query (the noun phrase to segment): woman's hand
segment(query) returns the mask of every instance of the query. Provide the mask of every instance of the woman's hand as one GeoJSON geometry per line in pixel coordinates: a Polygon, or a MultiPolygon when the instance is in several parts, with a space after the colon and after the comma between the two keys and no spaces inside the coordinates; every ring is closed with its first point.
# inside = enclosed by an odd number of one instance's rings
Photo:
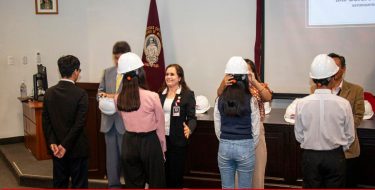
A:
{"type": "Polygon", "coordinates": [[[234,76],[230,74],[226,74],[223,79],[223,80],[225,84],[225,86],[229,86],[233,84],[232,81],[233,77],[234,76]]]}
{"type": "Polygon", "coordinates": [[[253,71],[249,71],[248,78],[250,84],[254,86],[258,83],[259,83],[255,77],[255,73],[254,75],[253,71]]]}
{"type": "Polygon", "coordinates": [[[188,139],[190,135],[190,130],[188,126],[188,124],[187,126],[185,122],[183,123],[184,129],[184,134],[186,139],[188,139]]]}

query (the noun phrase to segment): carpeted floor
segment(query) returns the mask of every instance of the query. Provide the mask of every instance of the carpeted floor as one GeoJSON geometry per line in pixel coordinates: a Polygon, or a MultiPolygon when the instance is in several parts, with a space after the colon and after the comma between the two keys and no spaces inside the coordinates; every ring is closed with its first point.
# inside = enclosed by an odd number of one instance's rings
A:
{"type": "Polygon", "coordinates": [[[19,185],[17,180],[18,180],[13,174],[9,167],[8,168],[8,163],[2,158],[0,156],[0,189],[5,188],[18,188],[23,187],[19,185]]]}
{"type": "MultiPolygon", "coordinates": [[[[23,143],[17,143],[13,144],[0,145],[0,157],[1,162],[0,167],[0,188],[4,188],[31,187],[48,188],[52,187],[52,160],[37,160],[25,147],[23,143]]],[[[89,188],[107,188],[107,180],[103,180],[89,179],[89,188]]]]}

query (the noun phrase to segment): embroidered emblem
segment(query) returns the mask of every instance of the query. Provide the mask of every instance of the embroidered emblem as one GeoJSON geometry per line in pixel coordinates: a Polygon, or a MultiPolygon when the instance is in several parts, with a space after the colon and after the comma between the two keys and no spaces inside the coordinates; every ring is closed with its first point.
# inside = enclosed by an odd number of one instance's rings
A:
{"type": "Polygon", "coordinates": [[[159,28],[154,26],[151,26],[147,28],[147,34],[144,45],[144,50],[145,56],[147,61],[146,66],[155,67],[159,67],[159,64],[157,64],[162,47],[161,41],[158,35],[159,33],[160,35],[160,30],[159,28]]]}

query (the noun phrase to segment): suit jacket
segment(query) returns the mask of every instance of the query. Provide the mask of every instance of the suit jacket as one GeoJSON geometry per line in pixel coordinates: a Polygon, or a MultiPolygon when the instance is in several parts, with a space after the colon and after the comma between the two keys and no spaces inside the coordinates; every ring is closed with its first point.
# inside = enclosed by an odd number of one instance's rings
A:
{"type": "MultiPolygon", "coordinates": [[[[117,71],[117,67],[113,67],[115,66],[105,69],[102,80],[101,81],[98,89],[98,93],[103,92],[112,94],[116,93],[116,85],[117,71]]],[[[124,134],[125,132],[125,128],[122,120],[120,115],[117,111],[115,114],[109,116],[102,113],[101,116],[101,124],[100,131],[104,133],[107,133],[114,125],[119,134],[124,134]]],[[[120,92],[120,91],[122,87],[122,83],[121,82],[118,92],[120,92]]]]}
{"type": "MultiPolygon", "coordinates": [[[[350,83],[344,80],[342,86],[339,96],[340,96],[346,99],[350,102],[353,114],[355,129],[359,126],[362,121],[364,114],[365,109],[364,106],[364,93],[363,88],[358,85],[350,83]]],[[[346,158],[354,158],[359,156],[360,154],[360,147],[358,138],[356,129],[355,131],[356,133],[354,141],[350,147],[345,153],[346,158]]]]}
{"type": "MultiPolygon", "coordinates": [[[[184,130],[183,121],[187,124],[192,134],[196,127],[195,105],[196,106],[194,91],[190,91],[178,90],[174,99],[171,106],[171,111],[172,111],[170,119],[170,130],[169,137],[170,143],[174,146],[182,147],[186,146],[188,141],[184,135],[184,130]],[[177,103],[180,107],[180,116],[173,116],[173,108],[176,104],[176,103],[179,98],[181,103],[177,103]]],[[[160,99],[163,106],[167,95],[166,90],[159,94],[160,99]]]]}
{"type": "Polygon", "coordinates": [[[84,128],[86,122],[86,118],[88,110],[88,97],[87,92],[68,81],[59,81],[58,84],[48,89],[47,90],[44,97],[42,117],[42,124],[44,133],[48,147],[48,151],[51,144],[61,144],[66,150],[65,156],[72,158],[88,157],[89,153],[89,148],[87,136],[85,135],[84,128]]]}

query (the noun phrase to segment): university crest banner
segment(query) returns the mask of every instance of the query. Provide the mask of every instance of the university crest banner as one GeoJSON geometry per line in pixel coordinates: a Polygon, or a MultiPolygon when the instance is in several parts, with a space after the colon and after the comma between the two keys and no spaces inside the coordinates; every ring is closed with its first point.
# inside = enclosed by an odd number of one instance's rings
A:
{"type": "Polygon", "coordinates": [[[146,74],[147,80],[150,90],[154,91],[158,91],[164,81],[165,69],[164,59],[162,38],[161,33],[156,2],[156,0],[150,0],[150,5],[147,25],[145,38],[142,59],[144,63],[144,67],[146,74]]]}

